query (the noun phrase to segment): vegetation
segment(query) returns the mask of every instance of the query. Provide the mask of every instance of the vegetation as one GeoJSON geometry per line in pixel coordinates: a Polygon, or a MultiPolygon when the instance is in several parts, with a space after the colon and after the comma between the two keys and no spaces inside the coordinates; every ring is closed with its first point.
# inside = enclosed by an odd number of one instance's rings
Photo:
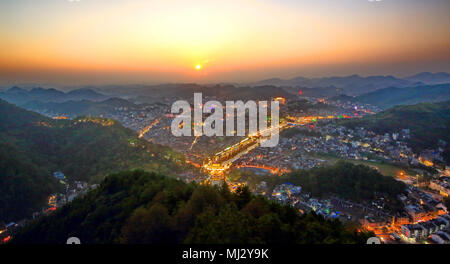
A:
{"type": "Polygon", "coordinates": [[[308,155],[314,158],[326,160],[329,165],[333,164],[339,161],[343,161],[352,163],[358,165],[365,165],[369,167],[374,168],[379,171],[382,175],[396,178],[395,177],[399,176],[402,171],[408,174],[416,174],[412,169],[405,165],[397,164],[390,163],[382,159],[373,161],[365,160],[357,160],[348,158],[342,158],[337,155],[333,155],[332,153],[314,153],[308,155]]]}
{"type": "Polygon", "coordinates": [[[402,88],[396,88],[392,87],[381,89],[356,97],[359,102],[371,104],[380,106],[385,108],[390,107],[397,105],[409,105],[416,104],[424,102],[438,102],[448,100],[450,100],[450,84],[440,84],[438,85],[431,85],[421,86],[402,88]]]}
{"type": "Polygon", "coordinates": [[[303,190],[310,193],[316,197],[323,197],[331,195],[335,195],[347,199],[359,202],[364,201],[370,201],[376,198],[376,194],[382,194],[387,200],[392,210],[397,210],[401,209],[401,204],[396,197],[407,188],[405,184],[390,177],[386,177],[382,175],[376,170],[363,165],[356,165],[347,162],[339,161],[331,166],[314,168],[310,170],[303,170],[295,171],[273,180],[278,184],[288,182],[301,186],[303,190]]]}
{"type": "Polygon", "coordinates": [[[79,116],[88,115],[97,116],[109,114],[114,113],[116,107],[120,107],[137,108],[136,105],[124,99],[116,98],[111,98],[106,100],[98,102],[86,100],[76,101],[72,100],[64,102],[51,102],[31,101],[23,105],[24,108],[34,111],[48,111],[53,113],[62,114],[73,116],[79,116]]]}
{"type": "Polygon", "coordinates": [[[311,137],[320,137],[321,135],[320,133],[315,131],[303,128],[295,127],[284,130],[280,134],[282,137],[291,138],[297,135],[299,135],[311,137]]]}
{"type": "Polygon", "coordinates": [[[49,193],[56,190],[60,187],[56,180],[44,169],[38,166],[34,163],[25,155],[13,147],[4,143],[0,143],[0,219],[5,220],[21,219],[26,216],[30,216],[35,209],[40,207],[45,201],[49,193]]]}
{"type": "Polygon", "coordinates": [[[241,188],[235,193],[231,193],[226,185],[219,187],[204,186],[189,184],[153,173],[138,170],[110,175],[94,190],[58,210],[51,215],[43,218],[25,227],[14,239],[13,243],[63,243],[69,236],[75,236],[85,243],[210,243],[214,244],[231,243],[268,243],[272,244],[297,243],[365,243],[369,234],[349,230],[338,220],[329,221],[320,216],[309,214],[302,216],[292,207],[269,201],[261,197],[252,196],[247,188],[241,188]]]}
{"type": "Polygon", "coordinates": [[[357,164],[341,160],[336,160],[334,164],[324,167],[318,167],[308,170],[297,170],[279,177],[275,177],[272,175],[259,175],[247,170],[234,170],[229,173],[229,179],[246,181],[252,189],[256,187],[260,181],[265,181],[271,190],[277,185],[288,182],[302,187],[302,191],[311,193],[315,197],[328,197],[332,195],[358,202],[368,202],[376,199],[376,194],[384,196],[389,202],[390,209],[394,211],[402,209],[401,201],[398,201],[397,196],[406,189],[406,185],[402,182],[396,180],[392,177],[388,177],[384,176],[377,170],[365,165],[357,164]]]}
{"type": "Polygon", "coordinates": [[[379,133],[387,133],[398,132],[402,129],[410,129],[411,139],[409,140],[412,148],[416,151],[420,151],[429,148],[437,148],[439,139],[446,141],[447,145],[444,154],[447,162],[450,162],[449,156],[450,146],[450,133],[448,133],[450,128],[450,101],[437,103],[425,103],[407,106],[397,106],[384,111],[372,116],[369,116],[361,119],[347,120],[339,121],[344,125],[352,128],[357,127],[364,127],[379,133]]]}
{"type": "Polygon", "coordinates": [[[110,119],[81,117],[74,120],[53,120],[32,112],[27,111],[0,100],[0,141],[1,147],[0,154],[2,158],[0,162],[0,201],[2,201],[0,208],[0,218],[4,221],[17,219],[21,217],[30,216],[29,211],[38,209],[48,195],[57,190],[58,184],[51,174],[56,171],[62,171],[71,180],[79,180],[97,182],[109,173],[127,169],[139,168],[156,171],[170,175],[180,170],[184,163],[183,156],[166,147],[150,143],[142,139],[138,139],[136,134],[132,130],[125,128],[117,122],[110,119]]]}

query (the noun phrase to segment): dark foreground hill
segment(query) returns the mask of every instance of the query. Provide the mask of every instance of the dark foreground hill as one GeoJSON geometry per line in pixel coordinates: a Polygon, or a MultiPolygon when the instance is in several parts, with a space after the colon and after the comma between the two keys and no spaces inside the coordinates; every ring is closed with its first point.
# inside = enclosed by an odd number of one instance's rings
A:
{"type": "Polygon", "coordinates": [[[135,132],[110,119],[81,117],[74,120],[53,120],[35,113],[20,108],[0,100],[0,220],[6,221],[30,216],[31,211],[37,209],[45,200],[49,194],[57,190],[58,182],[51,176],[54,171],[61,171],[66,174],[69,180],[81,180],[91,182],[98,182],[106,175],[112,172],[129,169],[139,168],[157,171],[171,176],[178,171],[184,162],[182,155],[174,152],[170,148],[150,143],[137,137],[135,132]]]}
{"type": "Polygon", "coordinates": [[[236,194],[230,193],[226,185],[220,188],[186,183],[159,175],[140,171],[133,171],[110,175],[101,183],[99,188],[75,200],[52,214],[37,221],[26,227],[14,239],[14,244],[31,243],[65,243],[68,237],[76,236],[85,244],[96,243],[179,243],[210,244],[233,243],[273,243],[277,244],[298,243],[365,243],[369,234],[348,230],[337,220],[330,221],[312,214],[300,216],[294,208],[269,201],[261,197],[252,196],[246,188],[239,189],[236,194]]]}

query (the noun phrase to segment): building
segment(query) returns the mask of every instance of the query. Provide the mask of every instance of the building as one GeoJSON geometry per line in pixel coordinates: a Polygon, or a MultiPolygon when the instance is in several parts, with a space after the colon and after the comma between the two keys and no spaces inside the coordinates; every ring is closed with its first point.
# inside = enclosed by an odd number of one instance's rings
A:
{"type": "Polygon", "coordinates": [[[417,240],[423,239],[425,234],[425,230],[421,225],[415,224],[416,225],[407,224],[409,225],[405,225],[401,226],[401,230],[402,234],[406,236],[408,238],[413,238],[417,240]]]}
{"type": "Polygon", "coordinates": [[[450,231],[439,231],[431,235],[431,240],[436,243],[439,244],[450,244],[450,231]]]}
{"type": "Polygon", "coordinates": [[[445,223],[445,225],[444,229],[446,229],[450,228],[450,215],[446,214],[448,215],[442,215],[437,218],[439,220],[445,223]]]}
{"type": "Polygon", "coordinates": [[[434,180],[429,183],[429,188],[433,190],[439,191],[441,195],[446,197],[450,196],[450,177],[447,177],[445,176],[438,179],[439,180],[434,180]]]}
{"type": "Polygon", "coordinates": [[[272,99],[274,100],[272,101],[278,101],[280,104],[285,105],[286,103],[286,99],[283,97],[276,97],[272,99]]]}
{"type": "Polygon", "coordinates": [[[412,220],[412,222],[417,222],[421,220],[426,219],[433,218],[433,214],[434,216],[435,212],[425,210],[424,208],[417,206],[413,205],[409,205],[405,207],[406,212],[409,214],[412,220]]]}
{"type": "Polygon", "coordinates": [[[61,171],[56,171],[58,172],[54,172],[53,175],[53,176],[59,180],[64,180],[65,178],[64,172],[63,174],[61,171]]]}
{"type": "Polygon", "coordinates": [[[424,233],[423,232],[424,238],[430,237],[429,236],[432,234],[438,231],[439,231],[439,227],[434,224],[433,221],[427,221],[419,224],[423,227],[424,233]]]}
{"type": "MultiPolygon", "coordinates": [[[[434,234],[447,230],[449,230],[450,226],[450,215],[446,214],[448,215],[443,215],[435,219],[429,221],[423,222],[416,224],[409,224],[401,226],[401,230],[402,234],[406,236],[407,238],[411,238],[417,240],[421,240],[426,239],[434,234]]],[[[445,237],[443,238],[439,235],[435,238],[441,242],[445,241],[445,237]]]]}

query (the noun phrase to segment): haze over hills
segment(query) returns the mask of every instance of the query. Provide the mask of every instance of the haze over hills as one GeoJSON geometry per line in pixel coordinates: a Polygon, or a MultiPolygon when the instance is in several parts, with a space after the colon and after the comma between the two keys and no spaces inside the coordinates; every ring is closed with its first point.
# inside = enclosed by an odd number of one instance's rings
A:
{"type": "Polygon", "coordinates": [[[286,80],[275,78],[261,81],[251,84],[254,85],[271,85],[285,87],[317,88],[321,88],[332,87],[336,89],[342,89],[345,94],[352,95],[358,95],[379,89],[389,87],[405,87],[420,84],[414,81],[402,79],[391,76],[372,76],[364,77],[357,75],[349,75],[351,76],[337,77],[309,78],[299,77],[286,80]]]}
{"type": "Polygon", "coordinates": [[[183,156],[173,151],[168,147],[160,146],[138,138],[137,134],[131,130],[123,127],[119,122],[108,119],[82,117],[72,120],[54,120],[12,105],[0,99],[0,137],[1,141],[0,158],[0,220],[11,220],[23,217],[29,217],[32,210],[36,210],[44,201],[50,193],[56,191],[57,183],[50,175],[56,171],[63,171],[70,181],[77,180],[96,182],[111,172],[133,168],[139,168],[161,172],[167,175],[174,175],[184,164],[183,156]]]}
{"type": "Polygon", "coordinates": [[[450,83],[450,74],[445,72],[433,73],[428,72],[424,72],[405,78],[408,80],[415,82],[420,82],[428,84],[435,84],[450,83]]]}
{"type": "Polygon", "coordinates": [[[408,105],[415,104],[423,102],[438,102],[443,101],[450,100],[450,82],[449,84],[445,84],[421,86],[403,88],[391,87],[382,89],[356,97],[356,100],[360,102],[365,103],[376,105],[385,108],[391,107],[397,105],[408,105]]]}
{"type": "Polygon", "coordinates": [[[370,76],[364,77],[357,75],[314,78],[297,77],[292,79],[285,79],[274,78],[247,84],[213,84],[207,85],[192,83],[182,83],[151,85],[121,85],[87,86],[65,93],[55,89],[34,88],[29,90],[18,87],[14,87],[0,93],[0,98],[20,106],[30,101],[53,102],[77,101],[82,100],[101,101],[111,97],[119,97],[132,100],[138,103],[153,103],[164,97],[173,97],[188,98],[192,97],[194,92],[201,92],[205,96],[215,96],[226,97],[232,100],[244,100],[266,98],[277,96],[283,96],[287,97],[297,94],[301,89],[304,96],[320,96],[331,97],[342,94],[357,96],[386,88],[400,88],[450,83],[450,74],[442,72],[438,73],[423,72],[406,78],[400,78],[388,75],[384,76],[370,76]]]}
{"type": "Polygon", "coordinates": [[[269,85],[252,87],[248,86],[240,86],[229,84],[222,84],[206,85],[191,83],[179,84],[144,85],[110,86],[97,87],[98,90],[105,93],[129,99],[138,103],[149,103],[160,102],[162,98],[175,98],[192,99],[195,92],[196,93],[202,93],[203,97],[212,96],[220,97],[229,100],[258,100],[265,99],[267,100],[277,96],[289,97],[293,95],[278,87],[269,85]]]}
{"type": "Polygon", "coordinates": [[[95,101],[104,100],[108,98],[108,97],[92,90],[88,89],[79,89],[71,91],[66,93],[53,88],[49,88],[47,89],[38,87],[28,90],[15,86],[3,92],[0,92],[0,98],[14,104],[19,105],[19,106],[31,101],[52,102],[63,102],[71,100],[88,100],[95,101]]]}
{"type": "Polygon", "coordinates": [[[73,117],[87,115],[99,116],[109,114],[113,112],[115,108],[120,107],[137,108],[137,105],[127,100],[118,98],[110,98],[103,101],[96,101],[84,100],[76,101],[72,100],[64,102],[43,102],[35,100],[25,103],[22,107],[29,110],[41,112],[47,112],[56,114],[61,115],[69,115],[73,117]]]}

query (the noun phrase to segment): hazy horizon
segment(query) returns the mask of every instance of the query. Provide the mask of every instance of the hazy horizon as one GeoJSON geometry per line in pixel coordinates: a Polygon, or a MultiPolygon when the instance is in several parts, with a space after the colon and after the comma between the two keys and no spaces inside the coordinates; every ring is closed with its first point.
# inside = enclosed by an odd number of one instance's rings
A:
{"type": "Polygon", "coordinates": [[[141,85],[146,86],[153,86],[173,84],[173,85],[182,84],[214,85],[222,84],[241,85],[247,85],[256,83],[259,81],[263,81],[273,79],[291,80],[297,77],[301,77],[313,79],[318,78],[341,77],[349,77],[353,75],[357,75],[361,77],[382,76],[392,76],[399,79],[404,79],[422,73],[430,73],[434,74],[441,73],[445,73],[450,74],[450,72],[437,72],[423,71],[403,76],[399,76],[391,74],[373,74],[366,75],[355,73],[351,74],[333,75],[312,76],[312,77],[298,75],[286,78],[281,78],[276,76],[244,82],[222,81],[207,81],[203,82],[189,81],[140,81],[111,82],[85,82],[79,83],[35,82],[0,82],[0,88],[8,89],[15,86],[27,89],[40,87],[43,88],[53,88],[65,90],[75,89],[89,87],[118,86],[137,86],[141,85]]]}
{"type": "Polygon", "coordinates": [[[355,0],[334,1],[330,0],[302,1],[284,0],[250,0],[210,1],[152,0],[81,0],[77,1],[61,0],[15,0],[0,2],[0,85],[9,85],[29,83],[74,86],[78,85],[127,84],[142,83],[149,84],[193,82],[198,83],[244,83],[273,78],[340,76],[358,74],[363,76],[376,75],[391,75],[403,77],[422,72],[450,72],[450,0],[385,0],[381,1],[355,0]]]}

